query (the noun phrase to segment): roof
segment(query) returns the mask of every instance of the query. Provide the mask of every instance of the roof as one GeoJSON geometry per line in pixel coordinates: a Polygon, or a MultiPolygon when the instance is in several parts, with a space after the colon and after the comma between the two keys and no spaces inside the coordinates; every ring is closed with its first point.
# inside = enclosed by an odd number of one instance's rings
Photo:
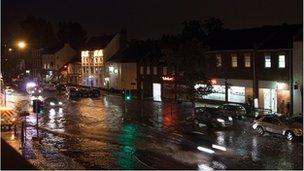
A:
{"type": "Polygon", "coordinates": [[[116,35],[103,35],[99,36],[95,36],[90,38],[86,43],[83,49],[89,50],[98,49],[104,49],[113,38],[116,35]]]}
{"type": "Polygon", "coordinates": [[[265,26],[257,28],[244,29],[232,30],[225,30],[215,35],[210,36],[207,41],[211,51],[214,50],[225,50],[246,49],[254,49],[255,44],[257,49],[285,49],[292,48],[293,39],[297,34],[301,34],[302,30],[302,25],[291,25],[284,24],[276,26],[265,26]]]}
{"type": "Polygon", "coordinates": [[[143,56],[138,52],[140,51],[134,48],[126,48],[122,50],[120,50],[107,60],[107,61],[112,62],[126,63],[131,62],[135,62],[139,61],[143,56]]]}
{"type": "Polygon", "coordinates": [[[107,60],[107,61],[112,62],[126,63],[131,62],[138,62],[144,59],[149,59],[153,60],[158,59],[161,57],[161,51],[159,47],[157,46],[155,42],[151,41],[146,41],[148,42],[142,42],[138,44],[135,44],[129,43],[129,45],[125,48],[119,51],[107,60]]]}
{"type": "Polygon", "coordinates": [[[64,47],[63,44],[58,44],[54,45],[50,47],[46,48],[43,50],[43,54],[54,54],[55,53],[64,47]]]}

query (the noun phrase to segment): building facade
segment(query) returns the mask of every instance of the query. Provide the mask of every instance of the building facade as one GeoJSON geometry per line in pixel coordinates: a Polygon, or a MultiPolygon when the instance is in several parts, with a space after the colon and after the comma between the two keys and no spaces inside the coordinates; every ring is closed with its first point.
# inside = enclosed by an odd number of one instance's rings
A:
{"type": "Polygon", "coordinates": [[[70,61],[76,56],[77,52],[68,44],[64,44],[64,46],[62,47],[51,49],[46,51],[42,56],[42,66],[44,70],[44,78],[43,78],[45,82],[54,81],[60,76],[61,76],[61,70],[65,70],[69,61],[70,61]]]}
{"type": "MultiPolygon", "coordinates": [[[[237,30],[232,30],[224,31],[208,39],[207,43],[210,48],[206,54],[208,56],[207,65],[204,69],[204,74],[210,79],[213,86],[213,93],[200,97],[206,101],[217,101],[221,103],[233,102],[236,103],[250,103],[257,108],[269,109],[274,112],[285,113],[298,113],[302,111],[302,82],[303,54],[299,47],[302,47],[301,42],[293,42],[294,35],[298,33],[301,27],[298,25],[282,25],[278,26],[270,26],[258,28],[237,30]]],[[[138,64],[138,90],[141,90],[146,97],[151,97],[155,100],[160,101],[164,99],[172,98],[179,99],[174,94],[174,89],[176,89],[175,78],[175,73],[173,69],[160,62],[159,57],[154,62],[141,60],[138,64]]],[[[196,85],[197,87],[202,85],[196,85]]]]}
{"type": "Polygon", "coordinates": [[[101,88],[103,87],[104,71],[105,73],[103,49],[96,49],[94,50],[85,50],[81,52],[81,56],[82,76],[82,84],[83,86],[92,87],[97,87],[101,88]]]}
{"type": "Polygon", "coordinates": [[[119,50],[125,48],[126,38],[126,31],[122,29],[122,31],[114,35],[106,35],[95,37],[90,38],[86,45],[83,49],[81,53],[82,77],[82,85],[89,87],[95,87],[103,89],[107,89],[111,88],[118,89],[122,88],[125,83],[125,78],[130,75],[125,75],[130,71],[122,71],[127,66],[122,64],[114,63],[108,61],[112,56],[116,54],[119,50]]]}

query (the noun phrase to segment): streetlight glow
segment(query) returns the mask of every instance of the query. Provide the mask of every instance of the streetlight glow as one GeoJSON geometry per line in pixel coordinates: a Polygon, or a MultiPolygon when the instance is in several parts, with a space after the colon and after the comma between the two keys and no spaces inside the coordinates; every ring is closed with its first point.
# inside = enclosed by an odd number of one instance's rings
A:
{"type": "Polygon", "coordinates": [[[23,41],[19,41],[17,44],[18,48],[22,49],[26,48],[26,43],[23,41]]]}

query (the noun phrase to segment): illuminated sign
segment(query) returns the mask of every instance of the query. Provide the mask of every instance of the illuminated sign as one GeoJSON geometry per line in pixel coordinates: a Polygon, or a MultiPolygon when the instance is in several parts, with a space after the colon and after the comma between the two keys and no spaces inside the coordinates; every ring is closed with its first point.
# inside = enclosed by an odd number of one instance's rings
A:
{"type": "Polygon", "coordinates": [[[167,76],[163,76],[162,79],[162,80],[167,81],[173,81],[174,79],[174,77],[167,76]]]}
{"type": "Polygon", "coordinates": [[[215,85],[216,83],[217,85],[217,80],[216,79],[212,79],[211,82],[211,84],[215,85]]]}

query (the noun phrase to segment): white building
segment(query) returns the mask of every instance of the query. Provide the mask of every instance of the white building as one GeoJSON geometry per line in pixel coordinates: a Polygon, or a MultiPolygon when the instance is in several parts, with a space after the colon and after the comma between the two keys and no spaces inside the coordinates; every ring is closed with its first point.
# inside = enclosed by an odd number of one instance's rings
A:
{"type": "MultiPolygon", "coordinates": [[[[82,85],[89,87],[95,87],[105,89],[111,88],[111,86],[114,80],[117,80],[115,75],[121,75],[123,78],[122,74],[121,67],[117,65],[107,63],[106,60],[110,57],[117,53],[119,49],[123,48],[126,40],[126,33],[124,30],[114,35],[106,35],[95,37],[90,38],[90,40],[86,43],[86,47],[81,51],[82,78],[82,85]]],[[[116,85],[120,85],[120,83],[113,83],[116,85]]]]}
{"type": "Polygon", "coordinates": [[[66,65],[68,64],[68,62],[78,53],[68,44],[64,44],[64,46],[60,48],[56,48],[48,51],[46,53],[42,55],[42,66],[45,71],[46,71],[45,76],[45,81],[50,81],[53,76],[53,75],[60,74],[60,70],[66,65]]]}

